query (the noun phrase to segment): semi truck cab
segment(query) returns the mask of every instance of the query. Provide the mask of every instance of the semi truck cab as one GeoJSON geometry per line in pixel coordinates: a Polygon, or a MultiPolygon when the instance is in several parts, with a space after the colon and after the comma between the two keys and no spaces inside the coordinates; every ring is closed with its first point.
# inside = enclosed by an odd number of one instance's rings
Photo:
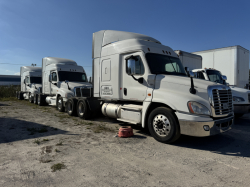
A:
{"type": "Polygon", "coordinates": [[[78,66],[76,62],[72,60],[68,59],[53,57],[46,57],[42,59],[42,75],[43,79],[42,84],[42,88],[37,96],[39,105],[48,104],[54,106],[56,106],[59,111],[65,111],[65,105],[68,99],[75,96],[75,92],[76,88],[85,88],[91,90],[92,86],[88,81],[86,74],[82,66],[78,66]]]}
{"type": "Polygon", "coordinates": [[[36,101],[34,98],[35,94],[37,94],[39,89],[42,85],[42,68],[40,67],[26,66],[22,66],[20,70],[21,80],[21,91],[19,92],[17,92],[17,98],[20,99],[26,99],[30,101],[31,103],[36,101]]]}
{"type": "Polygon", "coordinates": [[[232,98],[231,90],[228,86],[193,78],[191,71],[188,77],[177,55],[170,47],[162,45],[159,41],[151,37],[140,34],[120,31],[104,30],[93,34],[93,51],[92,55],[93,61],[93,79],[94,97],[102,100],[102,113],[106,116],[122,121],[140,125],[144,128],[148,128],[151,134],[156,140],[167,143],[176,141],[181,134],[196,136],[209,136],[230,130],[233,123],[232,98]],[[223,102],[218,99],[224,97],[228,100],[223,102]]]}
{"type": "MultiPolygon", "coordinates": [[[[232,91],[233,100],[234,112],[235,117],[240,117],[244,115],[245,114],[250,112],[250,90],[245,89],[237,87],[233,85],[229,85],[232,91]]],[[[215,69],[210,68],[208,68],[203,69],[194,69],[193,71],[195,75],[195,77],[201,79],[211,81],[220,84],[228,85],[226,81],[227,79],[227,77],[221,74],[221,72],[215,69]]]]}

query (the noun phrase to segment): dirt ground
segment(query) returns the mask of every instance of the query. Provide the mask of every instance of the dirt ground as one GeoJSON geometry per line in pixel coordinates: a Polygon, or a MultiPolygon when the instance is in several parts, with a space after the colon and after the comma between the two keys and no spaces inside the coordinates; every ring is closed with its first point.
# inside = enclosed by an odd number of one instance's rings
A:
{"type": "Polygon", "coordinates": [[[163,144],[156,141],[139,127],[133,126],[135,135],[130,138],[123,138],[115,137],[119,127],[124,124],[117,121],[101,118],[90,121],[82,120],[76,117],[70,117],[65,113],[60,113],[54,108],[49,106],[41,107],[31,104],[26,101],[0,101],[0,186],[6,187],[13,186],[26,186],[43,187],[58,186],[127,186],[249,186],[250,182],[250,115],[246,115],[242,118],[237,120],[231,131],[217,136],[201,138],[184,136],[174,145],[163,144]]]}

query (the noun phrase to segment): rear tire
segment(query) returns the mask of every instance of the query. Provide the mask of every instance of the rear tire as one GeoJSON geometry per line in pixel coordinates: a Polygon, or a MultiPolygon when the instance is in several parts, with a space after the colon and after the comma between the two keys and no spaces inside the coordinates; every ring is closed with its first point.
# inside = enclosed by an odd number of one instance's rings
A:
{"type": "Polygon", "coordinates": [[[43,98],[41,94],[38,94],[37,99],[37,103],[39,106],[43,106],[44,105],[43,98]]]}
{"type": "Polygon", "coordinates": [[[85,101],[86,100],[79,100],[77,103],[77,113],[78,117],[82,118],[83,119],[88,119],[90,116],[90,112],[88,106],[85,101]]]}
{"type": "Polygon", "coordinates": [[[76,116],[77,112],[77,107],[76,109],[77,104],[77,100],[73,98],[70,98],[67,102],[65,111],[66,109],[68,114],[68,115],[72,116],[76,116]]]}
{"type": "Polygon", "coordinates": [[[64,112],[65,108],[63,105],[63,99],[60,95],[57,99],[57,110],[61,112],[64,112]]]}
{"type": "Polygon", "coordinates": [[[236,113],[234,114],[235,118],[239,118],[243,116],[245,114],[243,113],[236,113]]]}
{"type": "Polygon", "coordinates": [[[180,129],[178,121],[174,115],[172,110],[165,107],[158,107],[151,112],[148,119],[148,128],[150,133],[157,141],[165,143],[172,143],[177,140],[180,136],[180,129]]]}
{"type": "Polygon", "coordinates": [[[36,94],[34,94],[34,104],[37,104],[37,99],[38,95],[36,94]]]}
{"type": "Polygon", "coordinates": [[[33,103],[34,100],[33,99],[31,95],[31,93],[29,93],[29,102],[32,103],[33,103]]]}
{"type": "Polygon", "coordinates": [[[23,100],[23,93],[22,92],[18,92],[18,100],[23,100]]]}

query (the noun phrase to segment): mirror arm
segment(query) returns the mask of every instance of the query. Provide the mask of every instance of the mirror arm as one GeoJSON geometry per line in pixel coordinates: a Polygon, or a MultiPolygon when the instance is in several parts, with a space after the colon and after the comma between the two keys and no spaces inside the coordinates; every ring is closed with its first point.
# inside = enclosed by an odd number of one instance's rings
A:
{"type": "Polygon", "coordinates": [[[193,77],[190,77],[191,81],[191,84],[190,93],[195,94],[196,94],[196,89],[194,88],[193,77]]]}
{"type": "Polygon", "coordinates": [[[141,77],[137,79],[132,75],[130,75],[134,78],[133,79],[142,84],[143,82],[143,78],[141,77]]]}

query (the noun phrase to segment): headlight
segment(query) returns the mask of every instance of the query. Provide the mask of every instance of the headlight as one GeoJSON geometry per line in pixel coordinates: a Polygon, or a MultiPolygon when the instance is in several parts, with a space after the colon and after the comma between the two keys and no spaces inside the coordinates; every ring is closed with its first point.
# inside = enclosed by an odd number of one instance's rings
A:
{"type": "Polygon", "coordinates": [[[189,103],[188,101],[188,106],[190,113],[196,114],[209,115],[210,115],[210,110],[209,112],[208,108],[201,104],[196,102],[190,101],[189,103]]]}
{"type": "Polygon", "coordinates": [[[69,99],[72,97],[73,97],[75,96],[71,93],[66,93],[65,96],[68,100],[69,99]]]}
{"type": "Polygon", "coordinates": [[[233,101],[240,102],[246,101],[241,97],[239,97],[233,96],[233,101]]]}

